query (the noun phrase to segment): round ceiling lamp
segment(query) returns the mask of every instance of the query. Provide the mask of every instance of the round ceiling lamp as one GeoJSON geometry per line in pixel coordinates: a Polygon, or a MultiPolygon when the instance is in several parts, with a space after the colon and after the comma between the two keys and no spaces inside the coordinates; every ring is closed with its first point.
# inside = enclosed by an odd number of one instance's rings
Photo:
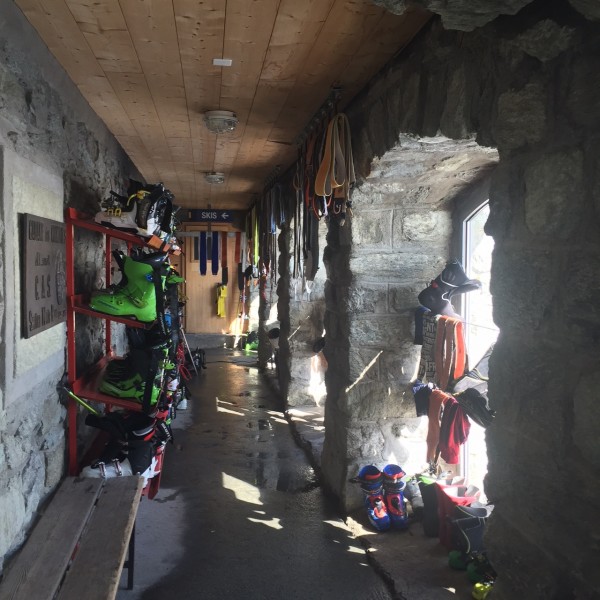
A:
{"type": "Polygon", "coordinates": [[[236,127],[238,123],[238,120],[234,112],[229,111],[215,110],[206,112],[203,119],[206,126],[209,131],[219,134],[233,131],[236,127]]]}
{"type": "Polygon", "coordinates": [[[207,172],[204,176],[206,181],[210,184],[223,184],[225,180],[225,176],[224,173],[216,172],[207,172]]]}

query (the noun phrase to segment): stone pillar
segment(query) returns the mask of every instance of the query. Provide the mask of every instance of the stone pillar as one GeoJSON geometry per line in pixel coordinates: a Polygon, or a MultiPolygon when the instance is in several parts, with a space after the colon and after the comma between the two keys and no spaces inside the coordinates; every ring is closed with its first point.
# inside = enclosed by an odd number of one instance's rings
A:
{"type": "MultiPolygon", "coordinates": [[[[326,271],[325,266],[321,263],[313,282],[305,282],[302,277],[291,281],[290,300],[290,335],[288,341],[290,349],[290,383],[287,396],[288,406],[321,405],[325,402],[324,382],[321,374],[313,371],[317,367],[313,347],[316,341],[324,335],[325,293],[326,271]]],[[[318,224],[319,232],[319,246],[321,255],[326,242],[327,226],[323,221],[318,224]]]]}
{"type": "Polygon", "coordinates": [[[414,310],[418,305],[417,294],[443,269],[450,246],[451,220],[449,211],[433,211],[429,205],[408,206],[390,190],[400,183],[392,184],[388,178],[384,185],[375,176],[356,190],[353,199],[355,210],[351,224],[330,226],[326,259],[328,276],[326,300],[327,357],[330,366],[327,380],[328,394],[325,416],[326,439],[322,464],[329,484],[348,510],[355,507],[361,502],[359,490],[346,482],[365,464],[375,464],[381,467],[389,461],[399,464],[409,472],[414,472],[426,461],[422,440],[422,420],[416,417],[412,395],[405,392],[415,373],[420,347],[414,345],[414,310]]]}

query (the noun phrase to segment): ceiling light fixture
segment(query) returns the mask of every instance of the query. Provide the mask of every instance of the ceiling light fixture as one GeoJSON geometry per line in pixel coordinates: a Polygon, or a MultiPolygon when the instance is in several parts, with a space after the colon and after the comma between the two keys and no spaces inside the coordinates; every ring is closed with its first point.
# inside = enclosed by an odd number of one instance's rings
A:
{"type": "Polygon", "coordinates": [[[232,59],[222,58],[214,58],[213,61],[213,65],[215,66],[228,67],[232,66],[232,59]]]}
{"type": "Polygon", "coordinates": [[[236,127],[238,123],[237,116],[232,111],[215,110],[211,111],[207,111],[204,115],[203,119],[206,126],[209,131],[219,134],[233,131],[236,127]]]}
{"type": "Polygon", "coordinates": [[[210,184],[223,184],[225,180],[225,176],[224,173],[216,172],[208,172],[204,174],[205,180],[210,184]]]}

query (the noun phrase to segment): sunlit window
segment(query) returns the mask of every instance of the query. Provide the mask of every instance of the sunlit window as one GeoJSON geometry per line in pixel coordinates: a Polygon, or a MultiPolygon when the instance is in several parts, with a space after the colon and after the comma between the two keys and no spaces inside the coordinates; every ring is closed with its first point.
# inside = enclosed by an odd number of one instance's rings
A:
{"type": "MultiPolygon", "coordinates": [[[[462,311],[465,322],[465,336],[470,368],[474,367],[497,338],[498,330],[493,321],[492,310],[492,297],[490,291],[491,263],[494,240],[484,233],[484,226],[489,215],[489,205],[487,201],[470,214],[463,222],[463,265],[470,278],[474,278],[482,281],[482,290],[464,294],[462,311]]],[[[483,491],[483,482],[487,469],[487,451],[485,441],[485,429],[471,421],[471,429],[463,457],[463,473],[469,483],[477,486],[483,491]]]]}

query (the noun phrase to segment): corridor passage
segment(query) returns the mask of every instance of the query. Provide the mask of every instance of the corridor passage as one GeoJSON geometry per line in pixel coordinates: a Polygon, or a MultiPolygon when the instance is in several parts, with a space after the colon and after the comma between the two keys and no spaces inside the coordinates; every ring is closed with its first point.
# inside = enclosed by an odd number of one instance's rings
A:
{"type": "Polygon", "coordinates": [[[166,461],[160,492],[152,502],[143,498],[137,521],[135,589],[124,590],[125,574],[117,600],[217,600],[235,599],[252,600],[383,600],[392,598],[385,584],[367,563],[364,551],[351,535],[324,496],[303,451],[294,442],[290,428],[281,411],[281,405],[262,375],[253,367],[257,359],[227,350],[214,350],[207,354],[207,369],[191,382],[192,400],[187,411],[179,413],[174,424],[175,442],[167,447],[166,461]]]}

